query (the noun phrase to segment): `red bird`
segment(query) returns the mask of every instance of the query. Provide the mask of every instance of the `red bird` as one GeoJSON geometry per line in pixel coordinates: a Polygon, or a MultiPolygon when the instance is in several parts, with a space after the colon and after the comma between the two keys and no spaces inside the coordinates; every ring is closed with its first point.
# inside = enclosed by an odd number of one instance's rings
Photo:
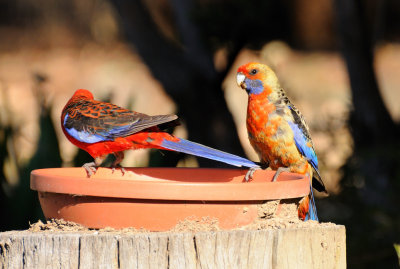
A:
{"type": "Polygon", "coordinates": [[[62,112],[61,119],[62,130],[66,136],[73,144],[86,151],[94,158],[94,162],[84,164],[83,166],[86,170],[89,177],[93,174],[109,154],[114,154],[116,158],[112,166],[114,168],[118,166],[124,157],[123,151],[132,149],[153,148],[176,151],[223,162],[236,166],[255,167],[256,164],[244,158],[208,147],[203,145],[179,138],[160,130],[160,125],[174,121],[178,118],[176,115],[163,115],[151,116],[122,108],[113,104],[94,100],[92,93],[88,90],[78,89],[65,106],[62,112]]]}

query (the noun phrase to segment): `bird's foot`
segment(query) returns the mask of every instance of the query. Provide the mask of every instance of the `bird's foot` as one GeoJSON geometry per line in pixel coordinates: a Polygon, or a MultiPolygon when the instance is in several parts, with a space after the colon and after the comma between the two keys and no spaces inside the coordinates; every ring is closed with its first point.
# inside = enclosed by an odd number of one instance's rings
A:
{"type": "Polygon", "coordinates": [[[123,176],[126,174],[126,171],[124,167],[123,167],[119,164],[115,165],[114,165],[110,168],[112,168],[112,173],[114,173],[116,168],[119,168],[120,169],[123,176]]]}
{"type": "Polygon", "coordinates": [[[124,158],[124,153],[122,152],[116,152],[114,153],[115,159],[111,166],[112,170],[112,172],[113,174],[116,168],[120,168],[123,177],[125,175],[126,171],[120,164],[121,162],[124,158]]]}
{"type": "Polygon", "coordinates": [[[280,174],[280,173],[285,172],[290,172],[290,169],[287,167],[279,167],[276,172],[272,180],[272,182],[276,182],[277,179],[280,174]]]}
{"type": "Polygon", "coordinates": [[[91,163],[86,163],[81,167],[85,168],[85,169],[87,173],[87,177],[89,178],[94,174],[95,174],[97,170],[97,166],[95,162],[89,162],[91,163]]]}
{"type": "Polygon", "coordinates": [[[252,180],[253,176],[255,172],[256,171],[262,169],[262,168],[258,166],[253,166],[255,167],[251,167],[247,172],[245,176],[245,181],[248,182],[251,180],[252,180]]]}
{"type": "Polygon", "coordinates": [[[255,172],[255,171],[263,169],[262,170],[268,169],[269,165],[268,163],[262,163],[260,162],[255,164],[257,164],[257,166],[251,167],[247,172],[245,176],[245,181],[247,182],[251,181],[255,172]]]}

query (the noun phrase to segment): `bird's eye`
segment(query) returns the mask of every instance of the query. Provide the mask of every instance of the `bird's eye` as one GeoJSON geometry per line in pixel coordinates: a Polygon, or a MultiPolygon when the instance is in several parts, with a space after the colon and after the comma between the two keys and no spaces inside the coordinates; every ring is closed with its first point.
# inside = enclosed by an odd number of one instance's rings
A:
{"type": "Polygon", "coordinates": [[[256,69],[252,69],[250,72],[250,74],[254,75],[257,74],[258,70],[256,69]]]}

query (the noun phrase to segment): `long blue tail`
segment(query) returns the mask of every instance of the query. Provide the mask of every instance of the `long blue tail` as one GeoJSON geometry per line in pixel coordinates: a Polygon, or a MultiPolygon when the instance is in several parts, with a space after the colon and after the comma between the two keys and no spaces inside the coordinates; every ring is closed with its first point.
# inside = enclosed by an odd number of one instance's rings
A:
{"type": "Polygon", "coordinates": [[[308,213],[305,218],[305,222],[307,220],[312,220],[319,221],[317,214],[317,210],[313,193],[313,190],[311,180],[310,183],[310,192],[309,197],[310,195],[309,204],[309,209],[308,213]]]}
{"type": "Polygon", "coordinates": [[[248,167],[254,167],[259,165],[247,159],[215,149],[193,142],[180,138],[180,140],[176,142],[164,139],[161,144],[161,146],[167,149],[193,155],[210,159],[226,163],[234,166],[243,167],[241,166],[248,167]]]}

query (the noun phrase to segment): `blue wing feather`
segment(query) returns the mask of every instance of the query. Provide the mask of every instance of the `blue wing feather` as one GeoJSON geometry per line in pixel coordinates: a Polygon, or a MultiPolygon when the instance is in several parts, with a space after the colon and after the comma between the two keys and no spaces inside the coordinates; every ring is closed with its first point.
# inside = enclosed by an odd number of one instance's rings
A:
{"type": "Polygon", "coordinates": [[[318,160],[312,144],[310,136],[308,132],[308,128],[305,126],[305,123],[299,111],[290,104],[288,107],[292,113],[294,121],[288,121],[289,125],[293,131],[295,143],[298,149],[303,156],[307,158],[307,159],[314,169],[318,171],[318,160]]]}
{"type": "Polygon", "coordinates": [[[77,130],[73,127],[69,128],[65,127],[65,124],[69,117],[68,112],[64,118],[63,124],[67,133],[75,139],[81,142],[88,143],[94,143],[109,140],[100,133],[99,134],[95,134],[95,133],[83,130],[77,130]]]}
{"type": "Polygon", "coordinates": [[[118,137],[123,137],[128,136],[148,128],[172,121],[177,119],[177,115],[165,115],[149,116],[144,114],[136,113],[126,110],[124,116],[118,114],[116,115],[112,114],[107,117],[92,118],[88,117],[81,113],[80,117],[71,118],[68,113],[66,113],[63,121],[63,125],[68,134],[80,142],[89,143],[94,143],[104,141],[111,141],[118,137]]]}
{"type": "MultiPolygon", "coordinates": [[[[296,146],[301,154],[305,157],[312,166],[317,174],[316,180],[317,183],[318,181],[324,190],[325,188],[319,175],[318,166],[318,160],[316,154],[314,150],[308,129],[305,125],[304,119],[302,117],[300,113],[297,109],[292,107],[294,105],[288,105],[289,109],[291,110],[294,121],[288,121],[290,127],[293,133],[296,146]]],[[[312,220],[319,221],[317,214],[317,210],[314,197],[313,190],[313,185],[311,180],[310,182],[310,192],[309,207],[309,211],[306,216],[305,220],[312,220]]]]}
{"type": "Polygon", "coordinates": [[[318,160],[315,152],[313,148],[306,145],[310,142],[307,138],[303,133],[296,123],[292,122],[289,122],[289,125],[293,131],[295,143],[298,149],[303,156],[307,158],[307,159],[312,165],[315,169],[318,169],[318,160]]]}
{"type": "MultiPolygon", "coordinates": [[[[312,144],[309,138],[309,134],[304,133],[307,129],[303,126],[299,126],[300,123],[292,122],[288,121],[289,125],[293,133],[296,146],[301,154],[305,157],[315,170],[318,174],[318,160],[315,152],[312,146],[312,144]]],[[[305,220],[312,220],[319,221],[317,214],[317,211],[314,198],[312,185],[312,181],[310,181],[310,192],[309,207],[309,211],[306,216],[305,220]]],[[[289,105],[289,108],[293,110],[289,105]]]]}
{"type": "Polygon", "coordinates": [[[110,140],[114,139],[117,137],[123,137],[132,134],[132,129],[135,129],[136,122],[134,122],[132,123],[120,126],[112,126],[111,128],[105,129],[96,130],[99,134],[110,140]]]}
{"type": "Polygon", "coordinates": [[[77,140],[81,142],[88,143],[94,143],[104,141],[111,141],[117,137],[121,137],[131,133],[131,130],[135,128],[137,121],[124,125],[114,126],[108,125],[109,128],[105,129],[106,128],[98,128],[94,131],[89,128],[83,128],[82,130],[78,130],[73,127],[69,128],[65,124],[69,117],[68,112],[64,119],[64,125],[65,129],[68,133],[70,135],[77,140]]]}

